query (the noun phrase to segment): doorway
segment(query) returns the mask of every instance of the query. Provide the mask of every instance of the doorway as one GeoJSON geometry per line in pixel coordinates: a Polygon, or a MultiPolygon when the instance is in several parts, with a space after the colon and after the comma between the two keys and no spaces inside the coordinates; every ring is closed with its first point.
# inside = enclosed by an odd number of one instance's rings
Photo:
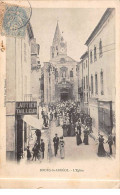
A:
{"type": "Polygon", "coordinates": [[[61,101],[67,101],[69,98],[68,93],[61,93],[61,101]]]}

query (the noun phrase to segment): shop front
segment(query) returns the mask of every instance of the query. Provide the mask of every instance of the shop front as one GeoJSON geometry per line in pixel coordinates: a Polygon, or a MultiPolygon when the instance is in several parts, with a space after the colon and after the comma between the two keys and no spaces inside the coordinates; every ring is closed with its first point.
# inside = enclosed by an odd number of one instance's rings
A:
{"type": "Polygon", "coordinates": [[[34,118],[37,117],[37,102],[35,101],[24,101],[19,102],[16,102],[16,112],[15,117],[16,125],[15,142],[15,146],[16,160],[19,161],[23,155],[24,151],[26,150],[30,140],[31,136],[31,127],[32,127],[40,129],[40,124],[39,126],[37,125],[39,120],[36,118],[34,118]],[[34,117],[32,115],[36,116],[34,117]],[[37,119],[37,123],[36,121],[37,119]]]}
{"type": "Polygon", "coordinates": [[[113,116],[112,105],[112,101],[98,101],[98,109],[99,125],[99,130],[104,132],[104,133],[108,135],[110,133],[112,133],[113,125],[113,118],[112,114],[113,116]]]}

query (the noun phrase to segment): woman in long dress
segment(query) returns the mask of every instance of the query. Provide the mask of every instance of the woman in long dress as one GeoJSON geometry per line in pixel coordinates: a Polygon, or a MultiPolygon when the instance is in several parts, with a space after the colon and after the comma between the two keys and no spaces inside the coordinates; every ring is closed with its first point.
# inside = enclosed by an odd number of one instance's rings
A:
{"type": "Polygon", "coordinates": [[[67,135],[67,126],[65,122],[62,127],[63,129],[63,136],[66,137],[67,135]]]}
{"type": "Polygon", "coordinates": [[[79,121],[77,125],[77,130],[81,136],[81,125],[79,121]]]}
{"type": "Polygon", "coordinates": [[[100,135],[99,137],[99,141],[98,152],[98,156],[102,157],[105,156],[106,156],[106,152],[104,148],[104,140],[103,135],[100,135]]]}
{"type": "Polygon", "coordinates": [[[75,127],[74,123],[71,123],[70,128],[70,136],[75,136],[75,127]]]}
{"type": "Polygon", "coordinates": [[[84,131],[84,140],[83,141],[85,145],[89,145],[89,143],[87,142],[89,142],[88,138],[89,132],[88,128],[86,127],[84,131]]]}
{"type": "Polygon", "coordinates": [[[28,145],[27,148],[27,160],[29,161],[31,158],[31,153],[28,145]]]}
{"type": "Polygon", "coordinates": [[[82,142],[81,137],[81,133],[80,135],[79,131],[76,131],[76,141],[77,145],[80,145],[82,142]]]}
{"type": "Polygon", "coordinates": [[[64,159],[65,157],[65,151],[64,147],[65,143],[62,136],[61,138],[60,136],[60,143],[59,141],[60,151],[60,155],[61,159],[64,159]]]}

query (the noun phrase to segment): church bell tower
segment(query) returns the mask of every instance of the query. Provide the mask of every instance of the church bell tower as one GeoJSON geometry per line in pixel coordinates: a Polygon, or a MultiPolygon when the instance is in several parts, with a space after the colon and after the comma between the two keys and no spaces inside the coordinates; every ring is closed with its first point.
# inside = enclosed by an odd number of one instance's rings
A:
{"type": "Polygon", "coordinates": [[[52,45],[50,49],[50,55],[51,59],[56,57],[60,55],[67,55],[67,44],[64,40],[64,39],[61,35],[58,23],[57,21],[57,24],[54,36],[52,45]]]}

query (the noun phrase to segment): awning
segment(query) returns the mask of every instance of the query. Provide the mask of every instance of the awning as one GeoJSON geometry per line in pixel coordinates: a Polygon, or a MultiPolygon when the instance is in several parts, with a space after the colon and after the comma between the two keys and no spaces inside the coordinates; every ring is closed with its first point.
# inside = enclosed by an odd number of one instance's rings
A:
{"type": "Polygon", "coordinates": [[[23,118],[24,121],[28,124],[36,129],[42,129],[43,122],[41,121],[43,120],[38,119],[33,116],[29,115],[24,115],[23,118]]]}

